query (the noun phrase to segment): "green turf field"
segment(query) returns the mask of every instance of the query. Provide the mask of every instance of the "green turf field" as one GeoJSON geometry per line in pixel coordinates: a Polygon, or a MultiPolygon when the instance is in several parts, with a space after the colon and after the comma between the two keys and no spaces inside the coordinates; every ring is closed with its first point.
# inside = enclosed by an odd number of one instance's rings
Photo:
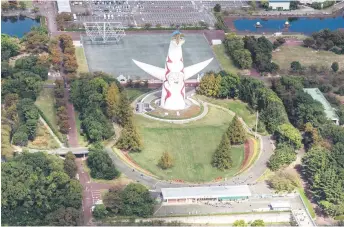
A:
{"type": "Polygon", "coordinates": [[[130,102],[134,101],[136,98],[145,93],[147,93],[151,91],[152,91],[152,89],[146,88],[126,88],[125,91],[130,102]]]}
{"type": "Polygon", "coordinates": [[[75,48],[76,50],[76,57],[78,65],[78,69],[77,72],[79,73],[88,72],[89,70],[88,71],[88,66],[84,51],[83,47],[77,47],[75,48]]]}
{"type": "Polygon", "coordinates": [[[37,99],[35,103],[38,108],[42,111],[52,126],[57,132],[58,130],[56,113],[56,110],[54,106],[55,104],[54,94],[54,90],[51,88],[44,88],[41,93],[39,97],[37,99]]]}
{"type": "Polygon", "coordinates": [[[233,73],[238,73],[240,70],[234,64],[232,60],[226,53],[225,49],[224,44],[220,44],[222,45],[217,45],[212,47],[215,55],[223,70],[233,73]]]}
{"type": "Polygon", "coordinates": [[[211,166],[211,160],[212,156],[232,118],[227,112],[214,107],[210,107],[207,116],[200,120],[186,124],[174,124],[156,121],[147,119],[141,116],[135,115],[135,122],[138,126],[138,130],[142,138],[144,148],[141,153],[131,153],[130,156],[141,166],[161,178],[175,180],[177,179],[192,182],[198,182],[211,181],[218,177],[231,177],[238,171],[243,160],[244,152],[243,146],[233,147],[232,151],[234,167],[231,170],[222,172],[211,166]],[[162,170],[156,165],[164,151],[170,152],[175,159],[175,163],[174,167],[168,170],[162,170]]]}
{"type": "Polygon", "coordinates": [[[205,101],[211,103],[227,108],[235,113],[244,120],[247,125],[251,128],[255,126],[256,115],[249,109],[248,104],[245,103],[239,100],[227,99],[217,99],[204,96],[197,95],[200,99],[205,101]]]}

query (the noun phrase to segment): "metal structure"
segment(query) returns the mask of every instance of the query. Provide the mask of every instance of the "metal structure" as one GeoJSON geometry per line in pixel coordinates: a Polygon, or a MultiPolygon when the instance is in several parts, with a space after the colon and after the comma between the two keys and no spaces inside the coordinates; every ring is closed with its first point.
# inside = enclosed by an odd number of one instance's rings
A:
{"type": "Polygon", "coordinates": [[[85,21],[84,26],[86,30],[86,35],[91,39],[93,43],[104,43],[102,44],[111,43],[117,43],[126,35],[123,27],[121,22],[86,22],[85,21]]]}

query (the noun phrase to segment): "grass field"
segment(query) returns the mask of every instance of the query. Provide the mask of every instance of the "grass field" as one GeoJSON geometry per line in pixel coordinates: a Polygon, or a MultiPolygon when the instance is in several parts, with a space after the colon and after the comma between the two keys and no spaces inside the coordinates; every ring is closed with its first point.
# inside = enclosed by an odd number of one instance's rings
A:
{"type": "Polygon", "coordinates": [[[338,55],[329,51],[317,51],[313,49],[300,46],[287,46],[285,45],[280,47],[280,51],[275,52],[271,55],[273,56],[272,60],[279,65],[281,69],[290,69],[290,63],[294,61],[298,61],[304,66],[309,66],[313,64],[318,66],[322,65],[330,68],[331,64],[336,61],[340,65],[344,65],[344,55],[338,55]]]}
{"type": "Polygon", "coordinates": [[[141,116],[135,115],[135,122],[138,127],[138,130],[142,138],[144,148],[141,153],[131,153],[130,155],[135,162],[155,175],[164,179],[175,180],[182,180],[190,182],[198,182],[211,181],[219,177],[230,177],[237,173],[242,163],[244,154],[244,150],[243,146],[232,147],[232,157],[234,165],[232,169],[222,172],[211,166],[211,159],[213,154],[220,142],[222,136],[229,124],[232,118],[227,112],[214,107],[210,107],[207,116],[200,120],[186,124],[173,124],[151,120],[145,118],[141,116]],[[175,160],[175,166],[168,170],[161,170],[157,164],[163,152],[170,152],[175,160]]]}
{"type": "Polygon", "coordinates": [[[57,132],[58,130],[56,114],[56,110],[54,106],[55,104],[54,96],[54,92],[53,89],[49,88],[44,88],[41,93],[39,97],[37,99],[35,103],[38,108],[42,111],[49,121],[52,126],[57,132]]]}
{"type": "Polygon", "coordinates": [[[225,49],[224,44],[220,44],[222,45],[216,45],[212,47],[215,54],[216,58],[220,64],[223,69],[224,70],[228,72],[236,73],[240,71],[234,64],[232,60],[226,53],[225,49]]]}
{"type": "Polygon", "coordinates": [[[48,130],[43,124],[43,123],[39,121],[38,124],[37,129],[37,133],[36,137],[34,141],[29,141],[28,146],[28,148],[37,149],[43,149],[41,150],[47,149],[47,150],[59,148],[59,145],[51,135],[48,130]]]}
{"type": "Polygon", "coordinates": [[[232,111],[236,113],[239,117],[243,118],[243,119],[247,125],[251,128],[255,126],[256,114],[252,113],[247,104],[239,100],[227,99],[217,99],[204,96],[197,95],[200,99],[205,101],[211,103],[227,108],[232,111]]]}
{"type": "Polygon", "coordinates": [[[145,93],[152,91],[152,89],[146,88],[126,88],[125,91],[130,102],[134,101],[136,98],[145,93]]]}
{"type": "Polygon", "coordinates": [[[88,66],[86,58],[83,47],[77,47],[75,48],[76,50],[76,57],[78,65],[78,69],[77,72],[79,73],[88,72],[89,70],[88,71],[88,66]]]}

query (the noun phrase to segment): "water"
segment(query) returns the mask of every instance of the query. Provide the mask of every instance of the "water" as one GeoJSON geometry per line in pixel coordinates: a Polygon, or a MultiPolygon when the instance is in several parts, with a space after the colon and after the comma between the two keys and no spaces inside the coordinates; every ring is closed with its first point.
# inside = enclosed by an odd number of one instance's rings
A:
{"type": "Polygon", "coordinates": [[[12,36],[16,36],[20,38],[24,36],[24,34],[30,31],[31,27],[35,26],[39,26],[40,24],[39,20],[35,20],[28,18],[20,16],[21,17],[2,17],[1,20],[1,33],[7,34],[12,36]]]}
{"type": "Polygon", "coordinates": [[[327,28],[331,30],[336,30],[340,28],[344,28],[344,16],[338,16],[333,18],[293,18],[275,19],[264,20],[260,19],[238,19],[234,21],[234,25],[237,31],[263,32],[283,32],[281,31],[295,32],[308,34],[327,28]],[[288,20],[290,25],[288,29],[285,29],[284,24],[288,20]],[[256,22],[260,22],[262,26],[260,29],[255,27],[256,22]]]}

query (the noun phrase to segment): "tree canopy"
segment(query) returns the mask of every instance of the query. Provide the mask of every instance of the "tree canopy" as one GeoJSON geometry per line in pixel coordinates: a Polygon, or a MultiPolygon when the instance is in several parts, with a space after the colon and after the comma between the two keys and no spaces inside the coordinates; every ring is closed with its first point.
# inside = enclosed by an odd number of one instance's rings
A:
{"type": "Polygon", "coordinates": [[[231,150],[230,149],[231,147],[230,142],[227,135],[225,133],[222,138],[221,142],[216,150],[213,155],[212,162],[212,166],[218,168],[218,169],[224,171],[222,170],[230,169],[232,166],[231,150]]]}
{"type": "Polygon", "coordinates": [[[1,165],[1,175],[2,181],[1,188],[2,194],[1,207],[2,223],[10,225],[59,225],[73,225],[79,222],[79,218],[82,196],[82,187],[78,181],[70,178],[63,170],[63,164],[62,160],[55,156],[46,154],[41,152],[35,153],[24,153],[17,156],[11,160],[1,165]]]}

